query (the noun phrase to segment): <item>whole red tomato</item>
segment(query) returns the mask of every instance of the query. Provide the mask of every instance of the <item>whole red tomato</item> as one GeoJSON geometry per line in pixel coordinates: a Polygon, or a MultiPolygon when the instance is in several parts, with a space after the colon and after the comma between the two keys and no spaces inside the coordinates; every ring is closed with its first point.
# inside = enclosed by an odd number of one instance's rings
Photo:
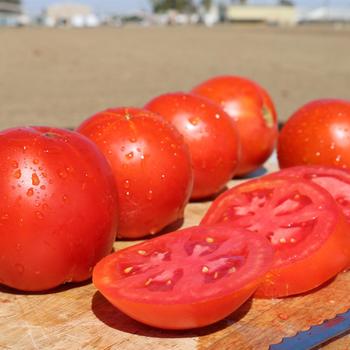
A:
{"type": "Polygon", "coordinates": [[[278,133],[277,128],[277,114],[273,103],[267,92],[260,86],[254,82],[245,78],[234,76],[219,76],[208,80],[195,87],[192,92],[207,98],[221,105],[225,112],[233,118],[236,122],[241,145],[241,155],[236,174],[239,175],[244,175],[260,167],[268,158],[271,154],[274,148],[278,133]]]}
{"type": "Polygon", "coordinates": [[[157,113],[173,124],[184,137],[185,141],[189,146],[194,173],[194,185],[191,198],[201,198],[215,194],[224,187],[227,182],[233,177],[238,161],[238,137],[235,125],[229,116],[217,105],[206,99],[191,94],[179,93],[173,93],[159,96],[150,101],[145,108],[157,113]]]}
{"type": "Polygon", "coordinates": [[[112,172],[105,158],[92,142],[78,133],[52,128],[37,127],[11,129],[0,132],[0,283],[22,290],[33,291],[45,290],[70,281],[83,281],[91,276],[93,266],[103,257],[111,252],[117,229],[117,210],[115,196],[115,186],[112,172]]]}
{"type": "Polygon", "coordinates": [[[350,101],[334,99],[323,99],[313,101],[305,105],[298,110],[290,117],[281,131],[278,141],[278,160],[281,168],[297,165],[309,164],[313,164],[335,166],[345,168],[350,168],[350,101]]]}
{"type": "Polygon", "coordinates": [[[189,199],[193,184],[193,174],[189,152],[181,134],[170,124],[157,115],[149,111],[135,108],[118,108],[108,110],[98,113],[85,121],[77,130],[94,141],[106,157],[112,167],[117,185],[120,216],[119,237],[136,238],[156,233],[169,224],[183,217],[184,209],[189,199]]]}

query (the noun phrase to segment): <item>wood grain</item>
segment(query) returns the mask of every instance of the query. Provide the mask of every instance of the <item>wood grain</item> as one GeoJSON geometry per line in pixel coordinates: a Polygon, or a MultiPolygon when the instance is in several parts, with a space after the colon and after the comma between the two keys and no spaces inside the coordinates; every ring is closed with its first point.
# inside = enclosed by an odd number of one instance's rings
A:
{"type": "MultiPolygon", "coordinates": [[[[42,349],[59,350],[63,349],[76,350],[81,349],[166,350],[220,350],[233,349],[238,350],[267,349],[271,343],[279,342],[282,337],[289,336],[346,310],[350,307],[350,272],[346,272],[312,293],[278,300],[251,299],[238,310],[227,318],[211,326],[195,330],[185,331],[162,331],[141,324],[131,319],[110,305],[89,281],[78,285],[74,284],[60,287],[49,293],[28,294],[15,292],[4,287],[0,288],[0,349],[19,349],[23,350],[42,349]]],[[[185,227],[197,224],[210,204],[210,200],[198,203],[191,203],[187,208],[183,225],[185,227]]],[[[343,350],[350,349],[350,336],[346,336],[324,346],[324,349],[343,350]]],[[[119,249],[135,242],[116,242],[115,248],[119,249]]],[[[267,163],[267,168],[271,170],[275,167],[273,163],[267,163]]],[[[238,182],[231,181],[229,187],[238,182]]]]}

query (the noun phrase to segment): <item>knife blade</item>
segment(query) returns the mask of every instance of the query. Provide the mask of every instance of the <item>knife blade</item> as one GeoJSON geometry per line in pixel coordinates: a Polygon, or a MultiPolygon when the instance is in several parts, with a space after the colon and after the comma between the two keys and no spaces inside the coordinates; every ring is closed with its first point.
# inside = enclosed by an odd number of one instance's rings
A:
{"type": "Polygon", "coordinates": [[[290,337],[284,337],[280,343],[270,345],[269,350],[310,350],[327,342],[342,335],[344,335],[348,332],[350,332],[350,310],[338,315],[331,319],[325,321],[321,324],[312,326],[307,330],[299,332],[295,335],[290,337]]]}

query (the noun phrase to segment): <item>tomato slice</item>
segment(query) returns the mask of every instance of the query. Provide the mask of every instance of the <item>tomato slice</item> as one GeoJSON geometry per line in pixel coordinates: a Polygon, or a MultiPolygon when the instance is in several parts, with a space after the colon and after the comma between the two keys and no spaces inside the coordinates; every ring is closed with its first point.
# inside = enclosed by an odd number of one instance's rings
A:
{"type": "Polygon", "coordinates": [[[275,252],[272,269],[265,276],[255,295],[259,297],[281,297],[306,292],[320,285],[350,265],[350,243],[349,226],[339,207],[328,192],[321,187],[309,181],[299,179],[281,178],[263,178],[244,183],[225,192],[215,200],[200,224],[212,224],[227,221],[233,226],[245,228],[267,238],[270,242],[275,252]]]}
{"type": "Polygon", "coordinates": [[[328,191],[342,209],[343,212],[346,217],[348,222],[350,222],[350,170],[336,167],[319,166],[315,165],[310,165],[308,166],[297,166],[284,169],[269,175],[269,177],[282,176],[287,176],[309,180],[319,185],[328,191]]]}
{"type": "Polygon", "coordinates": [[[93,283],[112,304],[131,317],[146,324],[167,329],[186,329],[204,326],[222,319],[234,311],[253,294],[264,275],[271,266],[273,251],[265,239],[243,229],[230,227],[231,225],[222,224],[218,225],[192,227],[164,235],[116,252],[101,260],[95,267],[93,274],[93,283]]]}

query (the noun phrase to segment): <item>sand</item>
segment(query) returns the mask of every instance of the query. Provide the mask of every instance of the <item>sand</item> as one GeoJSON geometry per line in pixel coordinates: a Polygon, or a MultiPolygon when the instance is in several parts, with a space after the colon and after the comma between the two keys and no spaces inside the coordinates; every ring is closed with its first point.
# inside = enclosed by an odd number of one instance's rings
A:
{"type": "Polygon", "coordinates": [[[284,121],[301,105],[313,99],[328,97],[350,98],[350,28],[337,26],[282,28],[275,27],[222,25],[212,28],[200,27],[137,27],[82,29],[0,28],[0,129],[16,126],[31,125],[49,125],[63,127],[76,127],[87,117],[107,107],[128,106],[143,106],[149,99],[164,92],[183,91],[212,76],[223,74],[234,74],[248,77],[257,81],[269,91],[276,104],[280,121],[284,121]]]}

